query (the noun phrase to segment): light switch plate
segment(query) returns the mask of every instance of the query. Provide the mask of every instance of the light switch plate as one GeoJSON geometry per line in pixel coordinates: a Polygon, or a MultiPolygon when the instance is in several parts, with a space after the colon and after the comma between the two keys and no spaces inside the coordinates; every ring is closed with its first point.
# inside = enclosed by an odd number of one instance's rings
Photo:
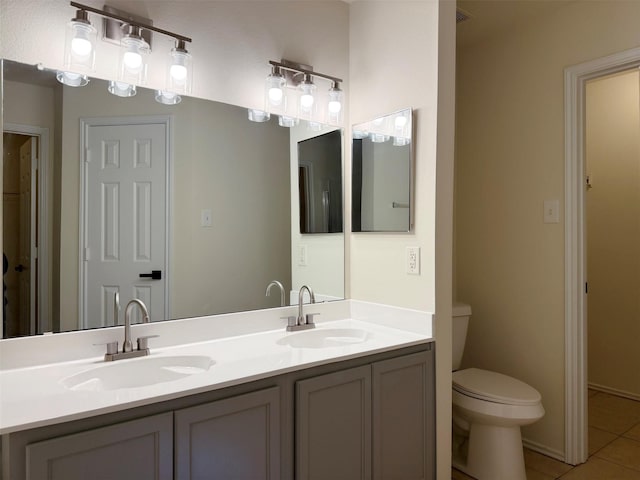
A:
{"type": "Polygon", "coordinates": [[[211,227],[212,225],[212,213],[210,209],[204,209],[202,210],[201,211],[201,221],[200,223],[201,227],[211,227]]]}
{"type": "Polygon", "coordinates": [[[297,254],[298,260],[298,266],[307,266],[308,262],[307,255],[307,246],[305,245],[298,245],[298,256],[297,254]]]}
{"type": "Polygon", "coordinates": [[[560,223],[559,200],[545,200],[544,203],[544,223],[560,223]]]}

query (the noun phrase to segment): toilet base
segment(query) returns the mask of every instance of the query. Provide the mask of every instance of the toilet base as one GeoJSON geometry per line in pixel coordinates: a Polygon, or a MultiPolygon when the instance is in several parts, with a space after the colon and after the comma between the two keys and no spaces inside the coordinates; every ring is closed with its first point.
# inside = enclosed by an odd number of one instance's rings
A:
{"type": "Polygon", "coordinates": [[[454,463],[455,467],[479,480],[494,480],[498,479],[521,480],[526,480],[526,476],[520,426],[508,427],[486,425],[477,423],[472,425],[469,433],[467,458],[464,464],[458,459],[454,463]]]}

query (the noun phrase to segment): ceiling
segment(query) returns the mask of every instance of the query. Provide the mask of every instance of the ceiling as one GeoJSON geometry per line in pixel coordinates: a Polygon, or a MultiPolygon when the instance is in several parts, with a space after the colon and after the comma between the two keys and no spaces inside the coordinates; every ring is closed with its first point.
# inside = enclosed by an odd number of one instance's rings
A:
{"type": "Polygon", "coordinates": [[[458,9],[469,15],[468,19],[457,24],[457,43],[459,48],[464,48],[511,29],[535,19],[549,14],[574,0],[459,0],[457,4],[458,9]]]}

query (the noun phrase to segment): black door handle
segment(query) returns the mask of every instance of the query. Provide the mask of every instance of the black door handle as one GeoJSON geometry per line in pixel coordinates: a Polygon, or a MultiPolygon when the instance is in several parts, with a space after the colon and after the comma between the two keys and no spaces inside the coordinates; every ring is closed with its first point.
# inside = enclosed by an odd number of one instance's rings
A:
{"type": "Polygon", "coordinates": [[[14,270],[18,272],[22,272],[28,268],[21,264],[20,264],[15,267],[14,266],[14,270]]]}
{"type": "Polygon", "coordinates": [[[143,273],[139,274],[140,279],[141,278],[149,278],[153,280],[161,280],[162,278],[162,271],[160,270],[152,270],[152,272],[150,273],[143,273]]]}

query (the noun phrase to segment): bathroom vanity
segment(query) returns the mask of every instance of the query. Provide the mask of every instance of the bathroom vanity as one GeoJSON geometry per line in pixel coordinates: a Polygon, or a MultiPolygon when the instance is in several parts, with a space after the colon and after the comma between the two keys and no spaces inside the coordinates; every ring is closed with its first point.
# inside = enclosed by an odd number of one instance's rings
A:
{"type": "MultiPolygon", "coordinates": [[[[434,348],[430,314],[351,301],[313,306],[320,312],[317,328],[289,334],[274,310],[236,315],[233,323],[244,330],[254,328],[259,317],[263,327],[253,331],[235,332],[228,327],[216,337],[213,333],[223,316],[209,317],[209,331],[203,332],[202,319],[183,320],[182,335],[210,336],[203,341],[152,347],[151,357],[103,363],[96,357],[0,371],[3,472],[4,479],[158,478],[162,479],[231,478],[247,479],[370,478],[435,478],[434,348]],[[163,377],[167,370],[176,377],[163,377]],[[110,368],[121,369],[115,376],[110,368]]],[[[133,336],[170,331],[172,322],[137,326],[133,336]]],[[[77,332],[72,335],[89,335],[93,332],[77,332]]],[[[105,329],[92,333],[105,335],[105,329]]],[[[118,335],[122,328],[110,332],[118,335]]]]}

